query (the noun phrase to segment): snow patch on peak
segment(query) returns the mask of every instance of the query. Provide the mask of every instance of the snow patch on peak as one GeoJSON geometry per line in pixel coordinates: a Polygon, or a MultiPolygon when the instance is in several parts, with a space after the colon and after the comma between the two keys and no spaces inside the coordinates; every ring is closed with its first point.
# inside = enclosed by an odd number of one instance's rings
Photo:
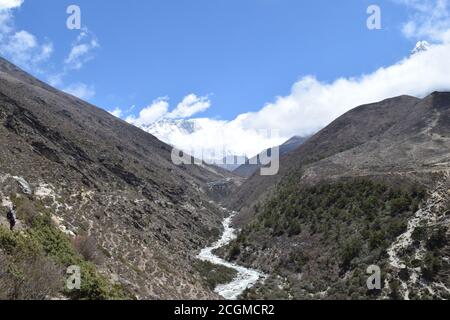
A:
{"type": "Polygon", "coordinates": [[[184,136],[189,135],[197,131],[201,128],[200,124],[195,120],[186,120],[182,119],[180,120],[164,119],[153,123],[149,125],[141,126],[143,130],[155,136],[159,139],[169,144],[173,144],[173,136],[184,136]]]}
{"type": "Polygon", "coordinates": [[[416,44],[415,48],[412,50],[411,54],[414,55],[419,53],[422,52],[428,51],[428,49],[432,46],[426,41],[418,41],[416,44]]]}

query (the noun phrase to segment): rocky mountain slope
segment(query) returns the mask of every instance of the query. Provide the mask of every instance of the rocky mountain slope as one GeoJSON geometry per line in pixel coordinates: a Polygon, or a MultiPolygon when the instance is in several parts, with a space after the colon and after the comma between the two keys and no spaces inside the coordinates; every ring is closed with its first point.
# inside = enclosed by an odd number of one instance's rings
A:
{"type": "MultiPolygon", "coordinates": [[[[37,224],[29,215],[50,215],[52,228],[56,226],[71,242],[81,237],[88,237],[104,258],[96,267],[101,275],[111,282],[121,286],[133,297],[155,299],[172,298],[216,298],[215,294],[203,283],[200,275],[193,269],[192,264],[197,251],[219,234],[224,213],[209,199],[210,183],[229,179],[228,173],[206,166],[175,166],[171,161],[171,147],[145,132],[79,99],[61,92],[39,81],[0,58],[0,189],[1,217],[5,216],[6,208],[12,201],[18,205],[19,226],[24,230],[37,224]],[[26,210],[23,203],[33,210],[26,210]]],[[[0,249],[0,256],[7,254],[7,249],[0,249]]],[[[12,236],[3,229],[5,239],[12,236]]]]}
{"type": "Polygon", "coordinates": [[[339,118],[281,160],[281,172],[279,176],[267,177],[254,175],[229,199],[229,203],[241,211],[235,222],[241,228],[240,237],[221,253],[229,259],[251,267],[262,266],[264,272],[271,275],[265,284],[246,293],[249,298],[304,298],[322,299],[413,298],[418,299],[449,298],[450,278],[449,250],[450,246],[450,183],[448,179],[450,168],[450,93],[435,92],[423,99],[403,96],[356,108],[339,118]],[[371,265],[380,266],[384,283],[382,290],[368,291],[366,268],[371,265]]]}
{"type": "Polygon", "coordinates": [[[428,142],[432,144],[435,152],[440,152],[445,159],[448,145],[445,136],[427,134],[423,136],[419,130],[414,138],[407,132],[401,132],[402,128],[419,125],[424,125],[423,130],[428,130],[428,125],[433,125],[432,120],[439,116],[440,122],[446,127],[446,115],[438,113],[434,109],[423,105],[429,104],[435,97],[449,95],[445,93],[435,93],[423,100],[414,97],[402,96],[363,106],[353,109],[337,119],[328,126],[309,139],[296,150],[281,158],[280,163],[280,174],[273,176],[262,176],[255,174],[247,180],[237,192],[227,200],[228,205],[243,212],[248,212],[252,204],[266,197],[277,183],[284,179],[291,171],[309,170],[309,180],[319,180],[330,175],[332,170],[336,172],[348,173],[358,168],[349,166],[358,158],[360,171],[364,168],[366,173],[384,171],[388,172],[392,166],[402,169],[402,164],[396,161],[398,156],[400,161],[411,162],[412,167],[420,168],[421,164],[414,160],[430,157],[432,162],[433,155],[426,152],[428,142]],[[382,153],[390,152],[391,167],[384,165],[384,158],[378,154],[377,146],[383,150],[386,144],[400,144],[399,148],[393,147],[382,153]],[[412,140],[410,146],[401,143],[403,138],[412,140]],[[408,117],[410,123],[406,125],[401,123],[408,117]],[[373,157],[366,157],[366,152],[372,152],[373,157]],[[423,143],[416,142],[414,139],[422,139],[423,143]],[[320,166],[320,170],[312,171],[320,166]],[[415,151],[422,154],[415,155],[415,151]],[[408,148],[413,150],[404,150],[408,148]]]}

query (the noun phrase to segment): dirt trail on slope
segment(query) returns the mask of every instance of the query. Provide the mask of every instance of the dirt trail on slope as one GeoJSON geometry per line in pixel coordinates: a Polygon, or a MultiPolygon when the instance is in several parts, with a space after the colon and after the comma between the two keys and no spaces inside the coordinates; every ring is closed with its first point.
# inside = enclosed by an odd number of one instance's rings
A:
{"type": "MultiPolygon", "coordinates": [[[[449,205],[450,197],[449,181],[450,175],[450,171],[445,171],[442,178],[437,184],[436,188],[430,193],[430,196],[423,207],[416,212],[413,218],[409,220],[406,232],[399,236],[387,251],[390,265],[397,270],[407,270],[410,278],[406,280],[399,279],[402,291],[402,295],[405,300],[409,300],[411,288],[417,287],[427,290],[430,295],[438,298],[442,298],[438,292],[443,291],[450,294],[450,289],[444,284],[440,282],[425,283],[421,277],[421,267],[415,268],[408,266],[402,258],[402,254],[408,249],[413,248],[412,256],[417,260],[423,261],[426,253],[426,249],[422,243],[419,247],[412,246],[414,241],[412,237],[415,230],[420,227],[432,227],[440,225],[448,225],[450,221],[447,210],[449,205]]],[[[448,259],[444,258],[443,260],[449,263],[448,259]]]]}

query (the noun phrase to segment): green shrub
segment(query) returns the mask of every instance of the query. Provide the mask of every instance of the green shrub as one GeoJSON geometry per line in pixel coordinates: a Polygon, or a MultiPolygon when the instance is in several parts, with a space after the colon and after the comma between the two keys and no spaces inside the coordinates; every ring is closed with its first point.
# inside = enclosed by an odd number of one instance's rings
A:
{"type": "Polygon", "coordinates": [[[427,249],[432,250],[434,250],[442,248],[447,244],[447,236],[446,238],[447,228],[445,227],[441,227],[437,229],[433,231],[433,232],[427,241],[426,244],[427,249]]]}
{"type": "Polygon", "coordinates": [[[289,225],[288,232],[288,236],[291,237],[297,235],[299,235],[301,232],[301,227],[300,223],[296,220],[295,220],[289,225]]]}
{"type": "Polygon", "coordinates": [[[411,236],[414,241],[421,241],[425,240],[427,236],[427,232],[426,228],[422,227],[417,227],[413,232],[411,236]]]}
{"type": "MultiPolygon", "coordinates": [[[[302,278],[302,282],[311,286],[310,292],[318,292],[323,286],[322,282],[326,280],[330,287],[330,292],[335,291],[334,298],[353,296],[357,297],[376,298],[377,294],[364,290],[367,277],[364,267],[373,264],[384,266],[387,262],[387,250],[390,244],[407,229],[407,223],[426,194],[421,187],[397,187],[363,178],[357,178],[339,181],[325,182],[306,187],[298,183],[298,176],[292,175],[280,183],[271,198],[259,206],[252,223],[243,228],[240,234],[245,234],[246,247],[253,249],[240,257],[252,261],[256,252],[261,252],[262,248],[273,248],[283,253],[273,262],[275,273],[282,276],[296,274],[310,274],[308,279],[302,278]],[[298,250],[304,251],[303,257],[314,257],[309,261],[305,259],[297,259],[298,250]],[[311,275],[312,269],[316,275],[311,275]]],[[[228,256],[235,260],[241,254],[239,242],[234,240],[228,247],[228,256]]],[[[302,288],[297,288],[294,298],[308,297],[302,288]]],[[[269,290],[276,291],[276,287],[269,290]]]]}
{"type": "Polygon", "coordinates": [[[398,197],[390,201],[389,203],[391,215],[395,216],[409,210],[412,203],[412,202],[411,198],[407,195],[403,194],[398,197]]]}
{"type": "Polygon", "coordinates": [[[343,267],[345,268],[349,267],[352,260],[357,257],[361,251],[362,247],[362,244],[360,239],[355,239],[355,238],[349,240],[345,243],[341,252],[341,259],[343,267]]]}
{"type": "Polygon", "coordinates": [[[194,264],[194,268],[201,276],[205,284],[213,291],[218,285],[228,283],[232,281],[238,274],[236,270],[228,268],[224,266],[216,265],[206,261],[199,261],[194,264]]]}
{"type": "Polygon", "coordinates": [[[440,259],[430,252],[428,252],[425,257],[423,262],[422,271],[422,275],[425,279],[429,281],[433,281],[433,280],[442,267],[442,263],[440,259]]]}
{"type": "Polygon", "coordinates": [[[238,255],[239,257],[240,252],[241,252],[239,244],[235,243],[234,244],[231,248],[229,252],[229,257],[231,260],[235,260],[238,255]]]}
{"type": "MultiPolygon", "coordinates": [[[[22,233],[8,231],[4,228],[0,228],[0,249],[9,256],[8,260],[15,261],[21,261],[20,255],[34,257],[34,261],[38,261],[33,265],[34,269],[38,269],[40,261],[42,270],[50,269],[44,265],[50,261],[63,270],[72,265],[80,266],[81,272],[81,290],[68,291],[60,285],[60,292],[73,299],[103,300],[114,299],[122,299],[131,298],[130,294],[121,286],[112,284],[102,275],[97,270],[94,264],[85,260],[74,248],[69,238],[52,224],[51,219],[49,214],[35,216],[31,224],[33,226],[22,233]]],[[[27,279],[29,273],[23,273],[24,281],[35,282],[33,279],[27,279]]]]}

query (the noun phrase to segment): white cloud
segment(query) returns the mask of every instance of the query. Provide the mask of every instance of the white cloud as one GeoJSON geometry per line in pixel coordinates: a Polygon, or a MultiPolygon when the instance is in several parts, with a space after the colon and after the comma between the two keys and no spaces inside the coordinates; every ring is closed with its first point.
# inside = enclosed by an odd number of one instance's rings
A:
{"type": "Polygon", "coordinates": [[[117,109],[116,107],[113,111],[109,111],[109,113],[118,118],[120,118],[122,114],[122,110],[121,109],[117,107],[117,109]]]}
{"type": "Polygon", "coordinates": [[[412,13],[408,20],[403,26],[403,32],[406,37],[414,39],[425,39],[434,41],[445,42],[450,41],[450,0],[396,0],[396,2],[403,4],[412,11],[412,13]]]}
{"type": "Polygon", "coordinates": [[[49,40],[41,44],[38,40],[32,33],[24,30],[17,30],[14,24],[14,18],[12,9],[20,7],[23,2],[22,0],[0,0],[0,54],[20,66],[32,71],[40,72],[40,63],[47,61],[53,53],[53,45],[49,40]]]}
{"type": "MultiPolygon", "coordinates": [[[[175,121],[166,121],[143,127],[162,140],[196,156],[201,152],[208,153],[212,159],[217,149],[224,149],[226,154],[244,155],[251,156],[265,149],[282,143],[295,135],[309,135],[324,127],[338,117],[357,106],[404,94],[422,97],[436,90],[450,90],[450,48],[450,44],[431,45],[427,51],[416,53],[391,66],[378,69],[372,73],[351,78],[341,78],[329,83],[322,82],[311,76],[304,77],[293,85],[290,95],[276,98],[274,102],[267,104],[259,112],[242,114],[232,121],[221,121],[210,119],[191,119],[184,123],[175,121]],[[190,123],[196,128],[191,133],[180,129],[190,123]],[[279,136],[270,136],[265,133],[278,130],[279,136]]],[[[137,125],[147,124],[162,118],[167,111],[167,100],[157,117],[146,117],[152,121],[130,122],[137,125]]],[[[140,119],[144,118],[142,113],[140,119]]]]}
{"type": "Polygon", "coordinates": [[[325,126],[344,113],[357,106],[404,94],[413,96],[422,97],[436,90],[450,91],[450,79],[448,75],[450,71],[450,0],[396,0],[409,8],[412,12],[408,22],[404,25],[403,32],[408,38],[429,39],[435,43],[431,46],[425,42],[428,50],[424,52],[418,52],[390,66],[381,68],[372,73],[350,78],[341,78],[329,83],[321,82],[313,76],[306,76],[292,86],[291,95],[280,97],[263,107],[259,112],[243,115],[242,125],[246,128],[269,128],[280,127],[282,137],[287,137],[297,134],[304,135],[313,133],[325,126]]]}
{"type": "MultiPolygon", "coordinates": [[[[212,154],[216,149],[224,149],[228,154],[253,155],[269,147],[279,144],[295,135],[310,135],[322,128],[346,112],[358,106],[405,94],[422,97],[436,90],[450,91],[450,37],[449,0],[395,0],[408,6],[412,13],[410,18],[403,28],[404,35],[413,39],[426,39],[432,42],[427,51],[418,52],[389,66],[383,67],[370,73],[346,78],[340,78],[330,82],[322,82],[312,75],[305,76],[293,85],[289,95],[278,97],[272,102],[265,105],[258,112],[242,114],[230,121],[221,121],[210,119],[200,119],[165,121],[148,126],[149,122],[141,121],[140,125],[147,125],[146,129],[164,141],[190,153],[198,154],[202,151],[212,154]],[[279,137],[269,137],[259,132],[259,130],[279,130],[279,137]],[[192,132],[180,129],[186,127],[196,127],[192,132]]],[[[200,111],[209,108],[209,100],[205,99],[201,107],[192,107],[196,102],[196,98],[190,97],[185,104],[181,103],[172,113],[166,114],[168,106],[161,108],[158,117],[147,117],[153,121],[163,118],[192,117],[191,111],[200,111]]],[[[130,121],[138,125],[138,121],[130,121]]]]}
{"type": "Polygon", "coordinates": [[[64,91],[84,100],[88,100],[95,96],[95,90],[93,86],[82,83],[75,83],[68,86],[64,87],[64,77],[72,70],[80,70],[84,65],[86,63],[94,58],[94,50],[100,47],[97,39],[93,33],[86,28],[83,28],[75,40],[72,44],[70,52],[64,61],[64,67],[62,72],[56,74],[48,75],[47,80],[51,85],[59,87],[64,91]]]}
{"type": "Polygon", "coordinates": [[[63,91],[79,98],[84,100],[88,100],[94,96],[95,96],[95,90],[93,86],[89,86],[83,83],[77,83],[69,86],[63,89],[63,91]]]}
{"type": "Polygon", "coordinates": [[[8,10],[0,10],[0,42],[10,33],[13,27],[12,26],[12,15],[10,11],[8,10]]]}
{"type": "Polygon", "coordinates": [[[76,40],[72,45],[71,50],[64,62],[67,69],[72,70],[78,70],[82,68],[84,64],[93,59],[94,57],[93,51],[99,47],[99,43],[95,36],[86,28],[84,28],[79,35],[76,40]]]}
{"type": "Polygon", "coordinates": [[[59,87],[63,85],[63,81],[64,73],[58,73],[54,74],[49,74],[47,77],[47,81],[51,86],[55,87],[59,87]]]}
{"type": "Polygon", "coordinates": [[[126,119],[126,121],[133,124],[137,126],[143,126],[148,125],[163,118],[163,117],[167,115],[169,107],[168,98],[159,98],[150,105],[141,110],[138,118],[131,116],[126,119]]]}
{"type": "Polygon", "coordinates": [[[0,10],[6,10],[16,8],[21,6],[24,0],[0,0],[0,10]]]}
{"type": "Polygon", "coordinates": [[[205,118],[186,120],[179,120],[174,122],[164,123],[158,123],[153,126],[147,127],[148,131],[164,141],[199,158],[222,160],[224,155],[244,155],[250,158],[267,148],[279,145],[288,140],[278,135],[276,130],[272,131],[266,130],[256,130],[249,128],[245,128],[242,124],[242,117],[239,117],[232,121],[223,121],[205,118]],[[187,132],[181,129],[190,123],[195,129],[191,132],[187,132]]]}
{"type": "MultiPolygon", "coordinates": [[[[155,122],[164,118],[171,119],[178,119],[187,118],[206,110],[211,106],[211,102],[207,96],[199,97],[194,94],[189,94],[183,98],[183,99],[173,111],[169,112],[169,103],[167,97],[162,97],[157,99],[150,105],[141,110],[138,117],[130,116],[126,119],[128,122],[138,126],[147,126],[155,122]]],[[[134,106],[127,111],[130,112],[134,107],[134,106]]]]}
{"type": "Polygon", "coordinates": [[[22,52],[20,51],[25,51],[36,47],[37,45],[37,41],[35,37],[31,34],[26,31],[21,31],[17,32],[11,36],[11,41],[10,48],[12,52],[17,51],[22,52]]]}
{"type": "Polygon", "coordinates": [[[373,73],[354,78],[342,78],[330,83],[321,82],[312,76],[305,77],[294,85],[290,95],[283,97],[278,97],[275,102],[268,104],[258,112],[245,115],[242,124],[247,128],[279,128],[283,136],[287,137],[297,134],[310,134],[323,127],[347,111],[357,106],[404,94],[421,97],[435,90],[450,90],[450,79],[448,75],[450,71],[450,44],[433,45],[428,51],[413,55],[391,66],[379,69],[373,73]]]}
{"type": "Polygon", "coordinates": [[[81,83],[76,83],[69,85],[64,85],[64,78],[67,74],[69,70],[80,69],[85,63],[93,58],[93,50],[99,47],[98,41],[93,33],[86,28],[81,31],[72,45],[70,52],[64,62],[64,70],[53,74],[48,72],[48,68],[44,68],[43,63],[48,61],[52,55],[54,50],[53,43],[49,41],[39,41],[36,36],[25,30],[17,29],[14,23],[14,9],[19,8],[24,1],[22,0],[0,0],[0,54],[14,63],[31,72],[45,75],[50,85],[59,87],[64,91],[82,99],[90,99],[95,95],[95,91],[94,87],[81,83]]]}
{"type": "Polygon", "coordinates": [[[43,75],[47,78],[47,82],[51,85],[59,88],[82,99],[91,99],[95,94],[94,87],[81,83],[75,83],[70,85],[64,84],[64,79],[69,71],[81,69],[84,64],[94,58],[93,50],[99,47],[98,41],[94,34],[86,28],[82,29],[73,43],[71,47],[70,52],[64,61],[64,65],[62,70],[58,72],[49,72],[49,68],[43,64],[50,59],[54,50],[53,43],[49,41],[39,41],[36,36],[25,30],[17,29],[14,23],[14,9],[18,8],[23,4],[24,0],[0,0],[0,55],[32,73],[43,75]]]}
{"type": "Polygon", "coordinates": [[[179,103],[175,110],[174,110],[166,117],[171,118],[187,118],[193,116],[193,115],[204,111],[208,109],[212,105],[208,97],[198,97],[194,94],[190,94],[184,98],[182,102],[179,103]]]}
{"type": "Polygon", "coordinates": [[[41,62],[48,60],[53,52],[53,44],[49,42],[43,44],[39,44],[35,36],[26,31],[22,30],[11,34],[0,45],[0,52],[4,55],[10,57],[16,63],[22,66],[25,65],[36,67],[41,62]]]}

